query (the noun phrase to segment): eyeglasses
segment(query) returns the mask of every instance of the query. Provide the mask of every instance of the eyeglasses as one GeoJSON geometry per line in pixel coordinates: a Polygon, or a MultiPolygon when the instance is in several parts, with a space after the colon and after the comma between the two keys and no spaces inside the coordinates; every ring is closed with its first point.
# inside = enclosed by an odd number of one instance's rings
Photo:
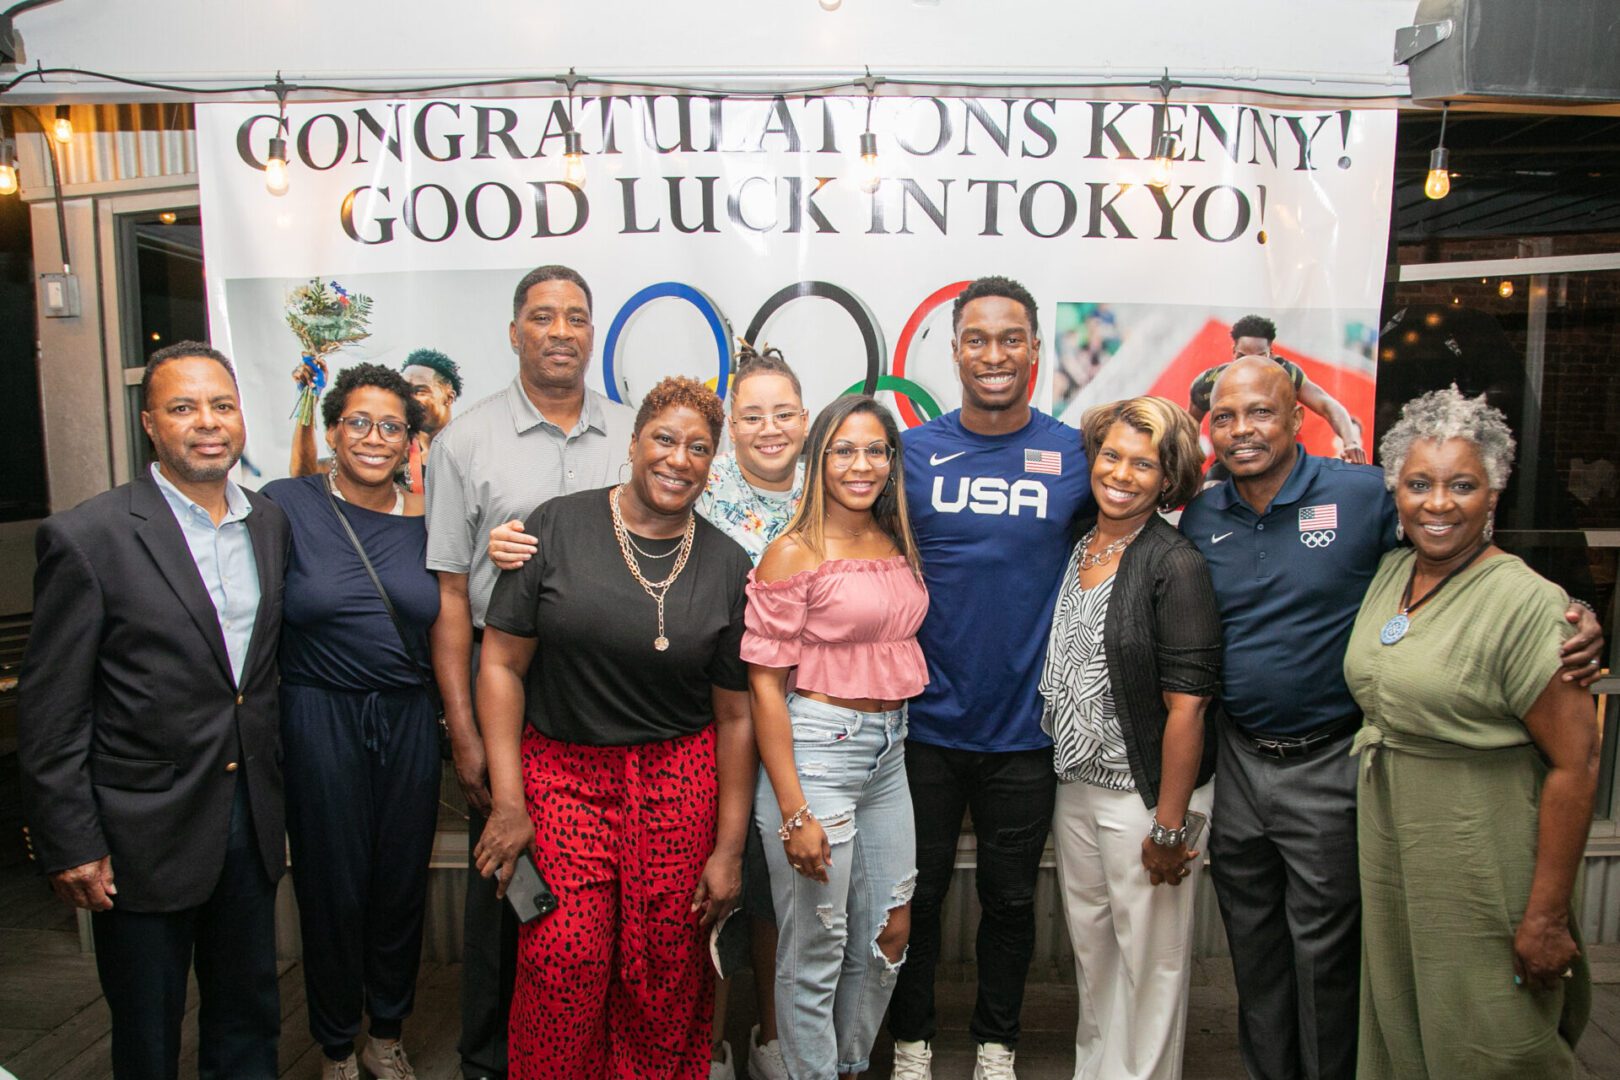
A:
{"type": "Polygon", "coordinates": [[[386,419],[378,421],[364,415],[353,415],[340,418],[340,422],[352,438],[359,440],[366,438],[375,427],[384,442],[397,443],[403,440],[407,433],[407,425],[399,421],[386,419]]]}
{"type": "MultiPolygon", "coordinates": [[[[801,423],[805,416],[805,410],[790,411],[785,410],[771,413],[768,418],[772,420],[778,428],[786,428],[801,423]]],[[[767,415],[759,413],[748,413],[733,418],[733,423],[739,430],[752,432],[761,428],[767,419],[767,415]]]]}
{"type": "Polygon", "coordinates": [[[889,462],[894,452],[892,447],[886,443],[879,442],[862,447],[844,443],[836,444],[826,449],[825,453],[835,468],[842,469],[852,466],[857,455],[863,455],[868,462],[874,465],[883,465],[889,462]]]}

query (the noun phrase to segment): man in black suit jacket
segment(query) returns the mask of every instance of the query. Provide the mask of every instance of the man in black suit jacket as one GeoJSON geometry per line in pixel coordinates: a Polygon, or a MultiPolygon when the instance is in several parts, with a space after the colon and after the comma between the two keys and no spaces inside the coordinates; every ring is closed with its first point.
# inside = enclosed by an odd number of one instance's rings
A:
{"type": "Polygon", "coordinates": [[[100,978],[111,1011],[114,1076],[119,1080],[175,1077],[188,969],[194,961],[200,990],[199,1076],[246,1080],[275,1077],[280,1018],[275,964],[274,895],[284,864],[283,789],[280,762],[276,661],[289,526],[277,506],[228,480],[246,438],[233,371],[223,354],[188,341],[153,354],[143,381],[143,422],[159,460],[149,473],[46,520],[38,530],[34,625],[21,677],[19,746],[26,809],[36,856],[61,898],[92,913],[100,978]]]}

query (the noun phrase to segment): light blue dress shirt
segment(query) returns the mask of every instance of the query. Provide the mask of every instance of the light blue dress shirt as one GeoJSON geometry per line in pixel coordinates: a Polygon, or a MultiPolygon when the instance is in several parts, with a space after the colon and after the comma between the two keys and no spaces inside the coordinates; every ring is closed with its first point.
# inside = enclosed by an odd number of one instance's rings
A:
{"type": "Polygon", "coordinates": [[[235,683],[240,684],[261,597],[261,593],[253,547],[246,521],[252,507],[242,489],[234,481],[226,480],[227,513],[216,527],[208,511],[193,501],[163,476],[157,463],[151,464],[151,475],[175,516],[203,582],[213,602],[221,626],[235,683]]]}

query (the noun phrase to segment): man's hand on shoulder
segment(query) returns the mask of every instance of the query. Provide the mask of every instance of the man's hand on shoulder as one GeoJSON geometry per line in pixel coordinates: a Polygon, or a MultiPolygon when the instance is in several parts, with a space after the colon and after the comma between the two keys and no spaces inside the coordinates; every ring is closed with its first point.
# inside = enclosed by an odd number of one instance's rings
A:
{"type": "Polygon", "coordinates": [[[1577,683],[1584,689],[1598,678],[1602,671],[1601,662],[1605,644],[1601,624],[1589,607],[1584,604],[1572,603],[1565,614],[1565,619],[1576,627],[1576,632],[1563,643],[1560,656],[1564,681],[1577,683]]]}
{"type": "Polygon", "coordinates": [[[51,874],[49,878],[53,889],[60,898],[74,907],[94,911],[110,910],[113,906],[112,897],[117,893],[109,855],[98,860],[51,874]]]}
{"type": "Polygon", "coordinates": [[[514,518],[493,528],[490,533],[489,552],[491,560],[499,570],[515,570],[521,568],[538,549],[538,538],[525,533],[523,521],[514,518]]]}

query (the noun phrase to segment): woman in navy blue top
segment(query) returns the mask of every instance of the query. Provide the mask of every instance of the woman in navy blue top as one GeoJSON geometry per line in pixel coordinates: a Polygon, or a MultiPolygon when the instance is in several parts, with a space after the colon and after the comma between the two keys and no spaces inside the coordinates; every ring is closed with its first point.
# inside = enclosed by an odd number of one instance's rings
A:
{"type": "Polygon", "coordinates": [[[437,583],[425,566],[426,530],[419,504],[412,515],[395,479],[423,413],[399,373],[365,363],[341,372],[322,404],[326,438],[335,455],[330,472],[273,482],[262,490],[285,512],[292,529],[280,646],[282,723],[288,830],[301,925],[310,1029],[326,1053],[323,1078],[357,1080],[360,1063],[374,1076],[394,1080],[412,1075],[399,1036],[411,1009],[419,963],[429,856],[434,835],[440,764],[434,707],[424,686],[429,628],[439,609],[437,583]],[[397,629],[342,522],[346,521],[363,547],[400,620],[397,629]],[[368,1041],[357,1063],[354,1046],[363,1011],[371,1017],[368,1041]]]}

